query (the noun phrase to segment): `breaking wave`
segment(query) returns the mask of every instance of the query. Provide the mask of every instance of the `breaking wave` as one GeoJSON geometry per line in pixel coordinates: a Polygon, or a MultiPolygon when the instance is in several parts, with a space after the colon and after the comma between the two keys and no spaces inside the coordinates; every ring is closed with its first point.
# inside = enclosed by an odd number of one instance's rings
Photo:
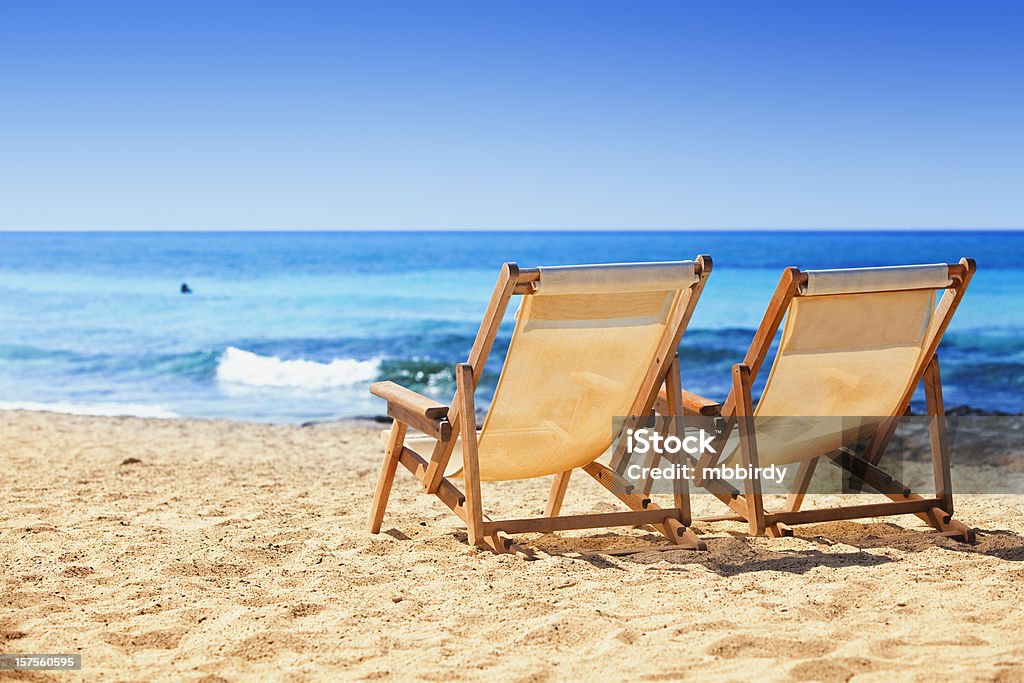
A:
{"type": "Polygon", "coordinates": [[[129,403],[89,404],[82,404],[67,402],[38,402],[0,401],[0,410],[19,410],[37,412],[47,412],[88,416],[105,416],[110,417],[125,416],[167,419],[180,417],[179,415],[161,406],[153,405],[129,403]]]}
{"type": "Polygon", "coordinates": [[[219,359],[216,371],[216,378],[222,382],[261,387],[288,387],[312,389],[322,389],[349,386],[377,379],[380,367],[380,360],[359,360],[344,358],[325,363],[307,360],[283,360],[275,356],[264,356],[234,347],[228,347],[219,359]]]}

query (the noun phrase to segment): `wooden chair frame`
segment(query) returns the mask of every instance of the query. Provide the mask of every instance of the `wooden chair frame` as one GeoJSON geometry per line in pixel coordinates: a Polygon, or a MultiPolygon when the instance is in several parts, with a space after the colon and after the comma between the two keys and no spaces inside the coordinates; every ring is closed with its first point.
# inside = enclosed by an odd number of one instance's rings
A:
{"type": "MultiPolygon", "coordinates": [[[[388,415],[394,419],[370,512],[369,532],[379,533],[398,463],[404,465],[423,486],[427,493],[435,495],[466,524],[469,544],[488,547],[496,553],[512,552],[530,557],[532,553],[508,539],[509,534],[652,524],[671,542],[667,548],[705,549],[705,544],[688,528],[691,524],[688,491],[677,494],[674,508],[661,508],[612,470],[595,461],[581,468],[630,508],[623,512],[559,516],[572,471],[555,474],[543,518],[486,520],[482,510],[474,394],[501,323],[513,295],[532,296],[540,277],[540,269],[521,269],[513,262],[503,266],[467,362],[456,366],[456,392],[449,407],[389,381],[373,384],[370,392],[388,401],[388,415]],[[465,493],[443,476],[458,438],[462,438],[463,469],[465,493]],[[424,457],[404,444],[410,426],[436,439],[431,455],[424,457]]],[[[669,334],[664,338],[631,409],[630,416],[651,414],[659,393],[674,397],[664,408],[669,414],[683,416],[686,393],[682,391],[676,350],[713,267],[711,257],[703,254],[695,260],[698,279],[685,306],[678,306],[668,324],[669,334]]],[[[624,427],[633,424],[628,418],[624,427]]]]}
{"type": "MultiPolygon", "coordinates": [[[[976,270],[975,261],[966,258],[947,266],[951,280],[936,307],[934,315],[938,322],[930,330],[920,362],[893,415],[887,418],[870,437],[866,451],[858,456],[845,448],[800,462],[794,487],[784,510],[766,512],[759,480],[748,478],[742,493],[722,480],[695,481],[734,510],[735,514],[704,518],[698,521],[747,520],[751,535],[783,536],[793,534],[787,525],[914,513],[941,534],[969,542],[974,542],[975,531],[954,519],[949,457],[937,347],[976,270]],[[920,382],[924,382],[936,494],[930,498],[919,495],[877,467],[902,417],[907,414],[914,391],[920,382]],[[844,470],[888,498],[891,502],[808,510],[800,509],[818,461],[822,459],[844,470]]],[[[772,342],[794,298],[801,296],[800,287],[807,282],[807,274],[792,266],[785,270],[743,362],[734,366],[732,388],[723,405],[696,396],[689,399],[702,408],[702,415],[722,417],[721,428],[712,445],[716,453],[721,453],[733,429],[738,428],[743,466],[758,467],[757,442],[753,416],[752,383],[768,354],[772,342]]],[[[697,461],[691,460],[699,476],[718,456],[710,452],[697,461]]],[[[656,410],[668,410],[667,396],[662,394],[656,403],[656,410]]]]}

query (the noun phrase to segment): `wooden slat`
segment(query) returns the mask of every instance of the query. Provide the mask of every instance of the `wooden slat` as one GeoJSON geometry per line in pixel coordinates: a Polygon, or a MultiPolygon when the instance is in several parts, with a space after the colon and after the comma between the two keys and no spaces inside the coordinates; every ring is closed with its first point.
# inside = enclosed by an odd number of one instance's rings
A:
{"type": "Polygon", "coordinates": [[[706,522],[710,523],[726,521],[747,522],[746,516],[739,514],[724,514],[722,515],[714,515],[698,517],[694,518],[694,521],[701,522],[706,522]]]}
{"type": "Polygon", "coordinates": [[[928,511],[941,505],[942,501],[936,498],[923,498],[914,500],[908,500],[900,502],[876,503],[833,508],[815,509],[769,513],[765,516],[768,523],[782,522],[788,524],[799,524],[897,515],[928,511]]]}
{"type": "Polygon", "coordinates": [[[605,468],[597,463],[592,463],[583,468],[609,491],[618,497],[634,495],[635,487],[626,479],[621,475],[609,468],[605,468]]]}
{"type": "Polygon", "coordinates": [[[502,531],[510,534],[532,532],[546,533],[557,531],[664,523],[669,518],[677,518],[677,511],[669,509],[647,509],[647,510],[552,517],[545,517],[489,521],[484,522],[484,533],[502,531]]]}
{"type": "Polygon", "coordinates": [[[903,484],[895,480],[892,476],[858,456],[848,449],[844,448],[822,455],[823,460],[843,469],[879,493],[896,496],[900,499],[906,499],[911,493],[909,489],[904,488],[903,484]]]}

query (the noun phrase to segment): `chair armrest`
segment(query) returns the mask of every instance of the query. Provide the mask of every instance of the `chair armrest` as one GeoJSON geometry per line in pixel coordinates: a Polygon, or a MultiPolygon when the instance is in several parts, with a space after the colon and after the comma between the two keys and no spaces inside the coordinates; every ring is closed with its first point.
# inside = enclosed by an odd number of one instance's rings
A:
{"type": "Polygon", "coordinates": [[[390,381],[373,383],[370,387],[370,393],[388,401],[388,415],[394,419],[402,422],[442,441],[448,441],[451,437],[451,426],[447,418],[449,407],[390,381]]]}
{"type": "MultiPolygon", "coordinates": [[[[684,411],[684,415],[688,415],[710,417],[716,417],[721,415],[721,404],[705,398],[691,392],[684,390],[682,392],[682,400],[684,411]]],[[[669,414],[669,406],[666,391],[663,386],[656,400],[656,410],[663,415],[669,414]]]]}
{"type": "Polygon", "coordinates": [[[692,412],[704,416],[712,417],[721,415],[721,404],[688,391],[682,390],[684,410],[687,412],[692,412]]]}

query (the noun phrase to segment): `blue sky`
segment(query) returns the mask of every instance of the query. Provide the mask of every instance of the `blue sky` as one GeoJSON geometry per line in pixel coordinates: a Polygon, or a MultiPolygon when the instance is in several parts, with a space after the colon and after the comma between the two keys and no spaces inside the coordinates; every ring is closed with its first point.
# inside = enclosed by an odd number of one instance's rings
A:
{"type": "Polygon", "coordinates": [[[7,0],[0,9],[0,229],[507,229],[1024,228],[1024,3],[915,1],[715,2],[224,2],[59,2],[7,0]]]}

